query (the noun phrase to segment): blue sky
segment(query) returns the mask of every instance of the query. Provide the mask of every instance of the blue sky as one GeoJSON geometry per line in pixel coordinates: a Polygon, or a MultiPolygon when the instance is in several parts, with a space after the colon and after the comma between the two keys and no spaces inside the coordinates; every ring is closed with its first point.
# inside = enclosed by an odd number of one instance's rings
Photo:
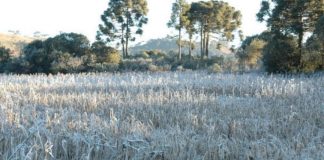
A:
{"type": "MultiPolygon", "coordinates": [[[[87,36],[92,42],[95,38],[95,34],[98,29],[98,25],[101,21],[100,16],[107,7],[108,5],[108,0],[0,0],[0,19],[1,23],[0,28],[0,33],[5,33],[9,30],[19,30],[24,35],[31,35],[36,31],[53,36],[62,32],[72,32],[81,33],[87,36]]],[[[143,35],[137,38],[138,42],[145,41],[149,39],[165,37],[168,34],[177,34],[167,27],[166,24],[169,19],[173,0],[147,0],[149,7],[149,23],[145,26],[143,35]]],[[[255,14],[259,9],[261,0],[225,0],[237,9],[241,11],[243,15],[243,22],[242,29],[245,35],[250,35],[261,32],[266,29],[265,25],[256,22],[255,14]]],[[[198,0],[189,0],[189,2],[196,1],[198,0]]]]}

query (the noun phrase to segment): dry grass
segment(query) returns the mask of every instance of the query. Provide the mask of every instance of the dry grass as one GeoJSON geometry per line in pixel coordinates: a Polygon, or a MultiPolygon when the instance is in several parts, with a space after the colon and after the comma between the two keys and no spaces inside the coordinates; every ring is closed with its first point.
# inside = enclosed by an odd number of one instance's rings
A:
{"type": "Polygon", "coordinates": [[[198,72],[187,72],[183,73],[135,73],[113,74],[87,74],[50,76],[38,75],[28,76],[0,75],[0,159],[125,159],[259,159],[324,159],[324,75],[291,77],[258,75],[254,74],[239,75],[221,74],[216,75],[198,72]]]}
{"type": "Polygon", "coordinates": [[[8,48],[13,51],[13,56],[19,56],[19,55],[23,49],[26,45],[34,40],[36,40],[35,38],[24,36],[18,35],[14,35],[4,34],[0,33],[0,46],[4,46],[4,47],[8,48]]]}

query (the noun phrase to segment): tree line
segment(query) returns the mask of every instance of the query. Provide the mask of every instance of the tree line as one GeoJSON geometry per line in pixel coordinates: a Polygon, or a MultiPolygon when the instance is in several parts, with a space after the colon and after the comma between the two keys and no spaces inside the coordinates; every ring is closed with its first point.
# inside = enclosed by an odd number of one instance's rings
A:
{"type": "Polygon", "coordinates": [[[243,42],[237,53],[237,55],[241,62],[241,66],[248,64],[250,68],[262,65],[267,72],[276,73],[289,73],[312,72],[324,69],[324,27],[324,1],[320,0],[294,0],[290,1],[276,0],[267,1],[263,0],[261,4],[261,8],[257,14],[257,21],[264,22],[268,25],[268,30],[258,35],[247,37],[243,42]],[[312,35],[306,40],[304,36],[308,34],[312,35]]]}
{"type": "Polygon", "coordinates": [[[170,70],[174,68],[199,69],[210,67],[214,70],[220,70],[219,68],[230,68],[230,71],[243,71],[249,69],[263,69],[268,72],[275,73],[300,72],[312,72],[324,69],[324,41],[323,37],[324,15],[324,2],[320,0],[298,0],[286,1],[280,0],[262,1],[260,9],[256,16],[258,21],[266,23],[269,29],[260,34],[244,38],[243,33],[240,29],[242,16],[240,12],[226,2],[215,0],[201,1],[189,3],[185,0],[175,0],[171,9],[172,13],[169,22],[165,25],[178,31],[177,39],[178,53],[164,53],[160,51],[144,51],[140,55],[129,54],[129,44],[136,39],[137,35],[144,34],[143,26],[149,22],[147,0],[110,0],[107,8],[100,17],[102,21],[97,32],[96,42],[90,44],[89,40],[83,35],[74,33],[62,33],[52,38],[33,41],[25,47],[20,57],[10,57],[10,50],[0,47],[0,72],[33,73],[69,73],[95,71],[119,71],[124,69],[157,70],[170,70]],[[209,54],[211,41],[233,41],[237,34],[243,43],[237,48],[231,48],[237,59],[227,59],[223,57],[210,58],[209,54]],[[193,38],[199,38],[200,55],[193,55],[191,50],[195,48],[193,38]],[[185,45],[188,51],[182,51],[185,45]],[[305,40],[307,34],[312,35],[305,40]],[[117,48],[121,48],[121,55],[117,48]]]}

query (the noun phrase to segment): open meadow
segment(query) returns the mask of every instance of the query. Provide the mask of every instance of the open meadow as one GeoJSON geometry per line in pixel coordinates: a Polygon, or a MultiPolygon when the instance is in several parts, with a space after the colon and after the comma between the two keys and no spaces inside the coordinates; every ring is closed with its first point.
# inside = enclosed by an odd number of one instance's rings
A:
{"type": "Polygon", "coordinates": [[[96,159],[154,159],[158,160],[193,159],[245,159],[249,160],[262,159],[324,159],[324,74],[319,74],[308,76],[291,76],[256,74],[211,74],[196,71],[188,72],[140,73],[99,73],[56,75],[0,75],[0,159],[6,160],[69,159],[81,160],[96,159]]]}

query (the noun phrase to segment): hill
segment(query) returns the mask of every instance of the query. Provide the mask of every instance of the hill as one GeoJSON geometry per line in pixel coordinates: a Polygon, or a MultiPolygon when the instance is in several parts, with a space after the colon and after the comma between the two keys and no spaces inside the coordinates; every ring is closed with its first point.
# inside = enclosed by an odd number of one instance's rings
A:
{"type": "Polygon", "coordinates": [[[18,56],[21,52],[22,50],[26,45],[34,40],[36,40],[36,38],[25,36],[20,35],[8,34],[0,33],[0,46],[2,46],[8,48],[13,51],[13,55],[16,56],[18,56]]]}
{"type": "MultiPolygon", "coordinates": [[[[166,37],[165,38],[153,39],[150,40],[145,43],[139,43],[134,46],[129,48],[130,52],[134,54],[138,54],[146,50],[158,50],[162,51],[166,53],[173,52],[177,52],[178,48],[176,41],[178,40],[166,37]]],[[[221,45],[220,49],[217,49],[217,46],[218,42],[214,41],[213,40],[210,44],[210,56],[223,55],[228,55],[232,54],[232,53],[228,47],[227,48],[225,44],[223,45],[221,45]]],[[[200,55],[200,47],[199,42],[195,42],[195,46],[196,46],[192,53],[195,55],[200,55]]],[[[184,54],[188,54],[188,47],[183,47],[183,52],[184,54]]]]}

